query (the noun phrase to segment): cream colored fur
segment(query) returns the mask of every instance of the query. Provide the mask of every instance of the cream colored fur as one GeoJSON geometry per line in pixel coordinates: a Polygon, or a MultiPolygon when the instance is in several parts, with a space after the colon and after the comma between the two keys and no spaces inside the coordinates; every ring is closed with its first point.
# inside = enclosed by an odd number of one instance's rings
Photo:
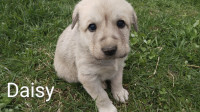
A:
{"type": "Polygon", "coordinates": [[[68,82],[80,82],[93,99],[96,100],[96,104],[98,108],[99,112],[117,112],[116,107],[112,103],[104,89],[106,87],[105,83],[101,84],[106,80],[111,80],[111,89],[113,96],[117,101],[124,102],[128,100],[128,94],[127,90],[123,88],[122,83],[122,79],[124,63],[125,58],[130,50],[129,43],[129,34],[132,23],[137,31],[137,18],[135,13],[132,7],[129,3],[124,0],[81,0],[76,6],[73,13],[73,20],[72,25],[68,26],[61,35],[58,40],[55,54],[54,63],[55,69],[59,77],[64,79],[68,82]],[[101,49],[105,46],[117,46],[117,50],[115,56],[105,56],[101,49]],[[119,20],[125,20],[126,26],[121,29],[117,27],[116,22],[119,20]],[[88,29],[89,24],[95,23],[97,27],[96,32],[90,32],[88,29]]]}

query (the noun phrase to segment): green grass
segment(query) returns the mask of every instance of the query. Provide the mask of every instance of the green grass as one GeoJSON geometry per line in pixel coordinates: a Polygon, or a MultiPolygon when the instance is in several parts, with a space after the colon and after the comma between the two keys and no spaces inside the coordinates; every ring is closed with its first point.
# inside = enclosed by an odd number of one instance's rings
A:
{"type": "MultiPolygon", "coordinates": [[[[139,33],[132,32],[136,35],[133,39],[131,36],[131,44],[132,50],[126,63],[124,74],[124,86],[130,93],[128,103],[124,104],[116,102],[112,96],[110,90],[107,91],[110,97],[120,112],[133,112],[142,111],[151,112],[159,111],[196,112],[200,111],[200,22],[200,1],[196,0],[129,0],[134,7],[137,13],[139,22],[139,33]],[[156,73],[154,74],[155,69],[156,73]]],[[[56,43],[59,36],[62,32],[71,22],[72,11],[74,6],[79,0],[5,0],[1,0],[0,3],[0,111],[55,111],[59,110],[65,112],[93,112],[96,110],[95,103],[83,88],[81,84],[70,84],[65,82],[57,77],[53,67],[53,60],[56,43]],[[26,85],[31,87],[31,82],[35,82],[35,86],[46,86],[50,87],[55,86],[52,98],[49,102],[45,102],[46,96],[43,98],[22,98],[18,96],[15,98],[7,98],[7,82],[13,82],[19,85],[20,87],[26,85]]]]}

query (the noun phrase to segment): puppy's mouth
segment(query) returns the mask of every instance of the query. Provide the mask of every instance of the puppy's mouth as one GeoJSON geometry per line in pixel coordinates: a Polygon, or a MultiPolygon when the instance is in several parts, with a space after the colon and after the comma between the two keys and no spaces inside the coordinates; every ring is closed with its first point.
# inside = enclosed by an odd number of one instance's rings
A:
{"type": "Polygon", "coordinates": [[[125,53],[125,54],[119,57],[119,58],[123,58],[127,56],[127,53],[125,53]]]}
{"type": "Polygon", "coordinates": [[[102,57],[98,57],[94,56],[96,60],[107,60],[118,59],[123,58],[127,56],[127,54],[123,54],[123,55],[118,56],[112,55],[114,56],[105,56],[105,55],[102,57]]]}

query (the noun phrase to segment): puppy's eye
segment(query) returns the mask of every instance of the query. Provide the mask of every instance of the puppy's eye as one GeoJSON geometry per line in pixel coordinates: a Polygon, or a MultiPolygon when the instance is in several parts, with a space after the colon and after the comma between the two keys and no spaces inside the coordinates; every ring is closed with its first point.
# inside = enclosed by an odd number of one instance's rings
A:
{"type": "Polygon", "coordinates": [[[93,23],[89,25],[88,28],[89,31],[92,32],[96,31],[97,26],[95,26],[97,25],[93,23]]]}
{"type": "Polygon", "coordinates": [[[120,28],[124,28],[125,27],[125,23],[124,20],[118,20],[117,22],[117,26],[120,28]]]}

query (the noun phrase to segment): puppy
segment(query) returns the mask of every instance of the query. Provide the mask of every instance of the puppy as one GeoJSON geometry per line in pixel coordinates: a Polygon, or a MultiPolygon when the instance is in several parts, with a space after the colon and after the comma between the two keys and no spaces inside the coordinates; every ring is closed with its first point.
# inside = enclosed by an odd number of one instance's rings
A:
{"type": "Polygon", "coordinates": [[[56,49],[55,53],[54,64],[58,77],[62,78],[68,82],[80,82],[88,93],[96,102],[99,112],[117,112],[116,107],[112,103],[104,89],[106,87],[104,81],[109,79],[111,82],[111,89],[113,97],[118,101],[125,102],[128,98],[128,94],[127,90],[123,88],[122,83],[122,79],[124,63],[125,58],[130,51],[129,42],[129,35],[132,24],[137,32],[137,17],[135,12],[133,8],[127,1],[123,0],[81,0],[75,7],[72,17],[72,24],[67,27],[61,35],[58,40],[56,49]]]}

